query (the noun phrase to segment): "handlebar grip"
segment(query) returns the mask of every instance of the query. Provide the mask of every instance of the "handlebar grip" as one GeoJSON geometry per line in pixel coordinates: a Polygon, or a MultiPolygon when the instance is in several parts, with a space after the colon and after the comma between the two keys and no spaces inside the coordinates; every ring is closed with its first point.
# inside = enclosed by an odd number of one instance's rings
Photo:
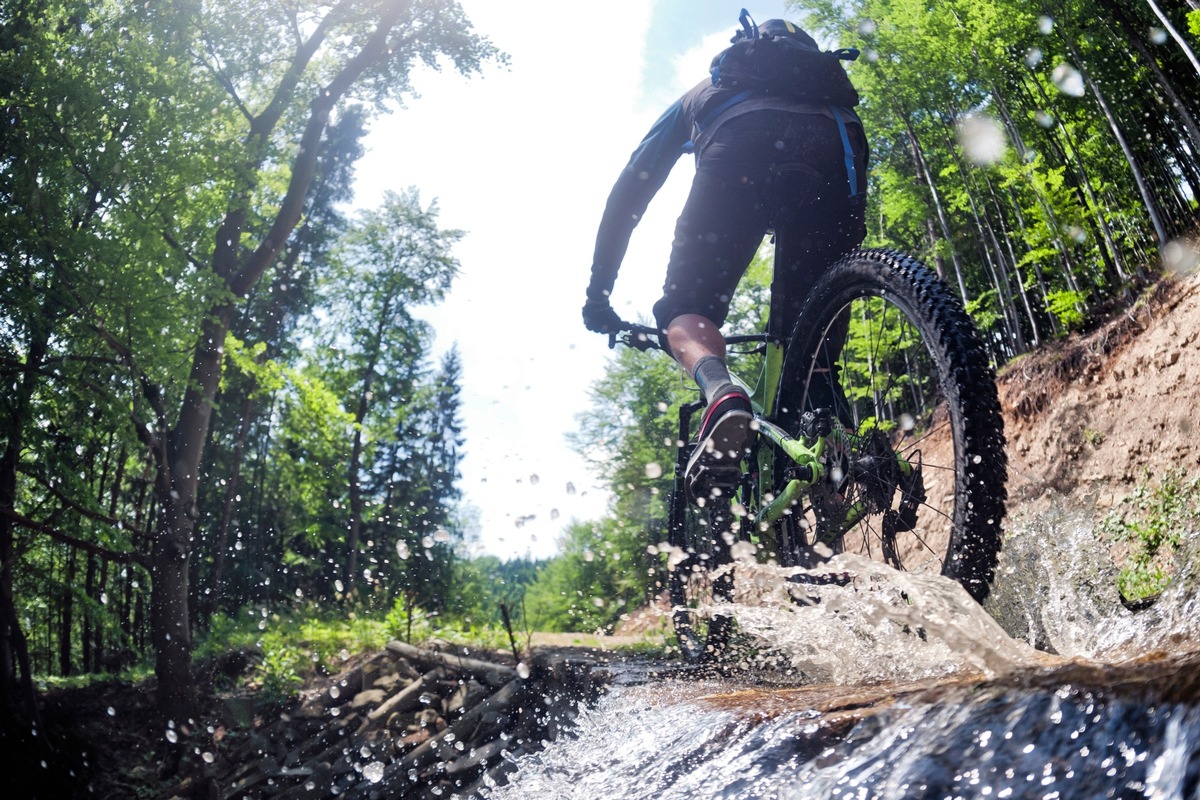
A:
{"type": "Polygon", "coordinates": [[[620,330],[609,332],[609,348],[613,349],[619,343],[641,351],[655,349],[667,351],[665,347],[660,340],[663,336],[662,332],[654,328],[622,321],[620,330]]]}

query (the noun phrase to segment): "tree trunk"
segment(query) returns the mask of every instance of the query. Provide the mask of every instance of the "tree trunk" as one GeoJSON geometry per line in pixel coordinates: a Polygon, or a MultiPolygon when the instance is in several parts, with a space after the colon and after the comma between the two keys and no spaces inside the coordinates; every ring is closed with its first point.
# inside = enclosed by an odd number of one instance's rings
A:
{"type": "Polygon", "coordinates": [[[953,263],[961,298],[965,307],[969,301],[964,278],[950,228],[934,177],[925,160],[915,132],[912,128],[907,117],[901,110],[897,110],[904,125],[919,178],[927,185],[944,238],[950,249],[951,259],[953,263]]]}
{"type": "Polygon", "coordinates": [[[1162,23],[1165,29],[1176,42],[1187,59],[1195,70],[1200,77],[1200,61],[1190,47],[1187,42],[1180,34],[1171,21],[1163,12],[1154,0],[1146,0],[1147,4],[1162,23]]]}
{"type": "MultiPolygon", "coordinates": [[[[81,631],[81,655],[82,669],[85,674],[93,673],[98,671],[92,648],[93,640],[93,622],[95,614],[90,603],[84,607],[83,620],[81,631]]],[[[84,597],[89,601],[97,599],[94,592],[94,587],[96,575],[96,555],[89,553],[86,558],[84,597]]]]}
{"type": "Polygon", "coordinates": [[[1122,33],[1138,52],[1143,61],[1156,77],[1159,85],[1167,96],[1172,106],[1179,115],[1181,122],[1188,133],[1193,153],[1200,152],[1200,127],[1161,66],[1153,55],[1135,26],[1129,23],[1129,18],[1119,5],[1111,0],[1105,0],[1105,4],[1114,15],[1124,26],[1122,33]]]}
{"type": "Polygon", "coordinates": [[[995,289],[1010,347],[1022,353],[1026,347],[1015,309],[1012,306],[1012,293],[1003,264],[1003,254],[991,223],[981,211],[976,199],[977,188],[966,163],[958,155],[958,148],[950,141],[945,141],[944,146],[953,159],[958,168],[971,215],[980,238],[980,250],[995,289]]]}
{"type": "MultiPolygon", "coordinates": [[[[0,459],[0,700],[3,704],[0,711],[15,719],[36,720],[38,715],[35,692],[28,659],[27,642],[16,611],[13,593],[14,539],[14,520],[6,512],[16,512],[17,474],[24,442],[23,433],[29,418],[34,388],[45,359],[58,308],[55,300],[47,300],[41,313],[32,317],[35,321],[30,331],[25,360],[19,382],[15,381],[9,402],[11,412],[3,423],[3,437],[6,445],[0,459]]],[[[55,292],[49,291],[46,296],[53,298],[55,292]]]]}
{"type": "Polygon", "coordinates": [[[355,418],[355,429],[350,460],[347,471],[349,496],[350,516],[347,540],[347,551],[346,570],[344,579],[346,593],[351,593],[356,582],[358,547],[363,516],[361,484],[359,478],[363,445],[363,425],[368,414],[375,370],[381,350],[384,331],[390,318],[392,299],[389,295],[384,301],[368,352],[368,362],[364,370],[355,418]]]}
{"type": "MultiPolygon", "coordinates": [[[[191,640],[189,609],[189,564],[196,520],[196,502],[204,445],[207,440],[224,357],[224,343],[234,308],[226,304],[205,317],[195,349],[190,377],[175,425],[168,432],[165,417],[159,420],[158,438],[150,437],[156,461],[155,489],[161,511],[161,524],[156,527],[151,556],[152,571],[151,628],[155,652],[159,710],[167,720],[187,721],[192,707],[191,640]]],[[[269,230],[255,249],[245,254],[242,236],[246,216],[245,199],[256,189],[261,160],[243,164],[245,178],[233,195],[226,217],[216,234],[213,264],[215,273],[224,280],[233,299],[244,298],[281,251],[301,217],[308,190],[314,176],[319,146],[333,109],[369,67],[389,58],[388,34],[408,5],[404,2],[384,5],[380,19],[369,40],[314,97],[292,166],[288,188],[269,230]]],[[[299,69],[289,72],[271,105],[252,122],[247,136],[248,152],[262,154],[261,143],[274,133],[286,102],[294,91],[320,34],[304,44],[299,69]]],[[[157,395],[148,398],[157,407],[157,395]]]]}
{"type": "Polygon", "coordinates": [[[1151,192],[1138,159],[1126,139],[1103,94],[1095,83],[1074,45],[1065,36],[1062,40],[1076,63],[1085,82],[1101,109],[1109,126],[1121,149],[1131,170],[1134,180],[1157,236],[1159,248],[1166,245],[1169,240],[1160,215],[1160,210],[1156,201],[1151,192]]]}
{"type": "Polygon", "coordinates": [[[108,615],[106,610],[107,598],[108,560],[100,556],[98,583],[96,587],[96,606],[98,610],[95,616],[93,628],[93,656],[96,673],[112,671],[106,667],[108,662],[105,651],[105,625],[108,615]]]}
{"type": "MultiPolygon", "coordinates": [[[[1077,176],[1073,183],[1077,191],[1082,193],[1081,202],[1084,208],[1090,208],[1094,213],[1087,215],[1088,224],[1098,229],[1103,246],[1101,253],[1107,266],[1116,272],[1117,277],[1123,283],[1129,279],[1122,255],[1111,232],[1107,219],[1107,210],[1100,205],[1093,192],[1086,167],[1079,155],[1073,138],[1061,120],[1056,118],[1055,125],[1065,144],[1060,148],[1047,131],[1047,136],[1065,165],[1069,160],[1075,167],[1070,173],[1077,176]]],[[[1015,125],[1005,103],[1001,100],[998,104],[1007,127],[1015,131],[1015,125]]],[[[1035,83],[1046,108],[1050,107],[1050,101],[1039,83],[1035,83]]],[[[1019,152],[1023,159],[1025,153],[1023,143],[1019,152]]]]}
{"type": "Polygon", "coordinates": [[[222,505],[221,516],[212,551],[212,567],[210,578],[211,585],[202,604],[202,615],[210,620],[219,608],[223,593],[225,557],[229,546],[229,534],[232,523],[234,503],[240,488],[240,476],[246,443],[253,416],[255,405],[250,389],[242,401],[239,429],[231,457],[231,473],[228,479],[222,505]]]}
{"type": "Polygon", "coordinates": [[[1001,235],[1008,253],[1012,274],[1012,279],[1018,290],[1029,327],[1033,348],[1039,347],[1041,336],[1037,319],[1033,311],[1020,273],[1018,257],[1013,246],[1013,238],[1004,215],[1003,207],[992,182],[989,178],[986,183],[1001,235]]]}
{"type": "Polygon", "coordinates": [[[72,657],[72,647],[74,592],[74,584],[77,565],[77,552],[75,548],[69,548],[67,554],[66,577],[61,594],[61,626],[59,636],[59,670],[61,675],[65,677],[70,676],[73,670],[72,657]]]}

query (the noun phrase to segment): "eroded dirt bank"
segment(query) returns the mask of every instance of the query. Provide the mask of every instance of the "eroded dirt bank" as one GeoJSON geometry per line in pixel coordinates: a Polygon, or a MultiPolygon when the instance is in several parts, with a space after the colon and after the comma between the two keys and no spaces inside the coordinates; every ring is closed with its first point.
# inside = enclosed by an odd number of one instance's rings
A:
{"type": "Polygon", "coordinates": [[[1010,464],[1009,501],[1010,518],[1043,513],[1053,504],[1074,509],[1093,508],[1102,513],[1128,495],[1139,482],[1158,479],[1169,469],[1183,469],[1188,476],[1200,471],[1200,443],[1196,439],[1200,402],[1200,273],[1163,283],[1133,308],[1090,333],[1054,343],[1007,366],[999,377],[1000,398],[1004,411],[1010,464]]]}

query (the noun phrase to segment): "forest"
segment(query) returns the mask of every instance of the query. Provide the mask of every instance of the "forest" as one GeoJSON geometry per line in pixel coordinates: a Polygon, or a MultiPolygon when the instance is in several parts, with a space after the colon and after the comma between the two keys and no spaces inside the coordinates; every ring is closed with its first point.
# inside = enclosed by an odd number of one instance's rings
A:
{"type": "MultiPolygon", "coordinates": [[[[412,189],[390,193],[378,209],[346,211],[368,121],[413,91],[409,75],[424,64],[470,75],[507,59],[451,0],[264,3],[1,0],[0,13],[0,382],[0,679],[7,718],[35,715],[37,687],[47,678],[152,667],[165,719],[185,718],[194,692],[196,643],[231,620],[256,621],[277,609],[301,607],[408,621],[420,614],[498,626],[510,610],[544,631],[609,629],[658,593],[674,404],[689,395],[667,361],[626,349],[616,353],[573,442],[613,492],[606,517],[566,527],[557,556],[546,563],[467,556],[474,525],[456,478],[466,440],[461,412],[461,363],[454,351],[431,363],[428,327],[414,312],[443,298],[460,268],[453,248],[464,232],[440,226],[437,203],[412,189]]],[[[985,336],[997,368],[1043,343],[1085,328],[1164,272],[1195,267],[1200,179],[1200,4],[1193,0],[938,0],[813,0],[795,8],[796,19],[833,45],[862,51],[850,68],[872,147],[867,245],[903,249],[931,263],[960,296],[985,336]]],[[[770,265],[758,260],[730,315],[734,330],[759,327],[770,265]]]]}

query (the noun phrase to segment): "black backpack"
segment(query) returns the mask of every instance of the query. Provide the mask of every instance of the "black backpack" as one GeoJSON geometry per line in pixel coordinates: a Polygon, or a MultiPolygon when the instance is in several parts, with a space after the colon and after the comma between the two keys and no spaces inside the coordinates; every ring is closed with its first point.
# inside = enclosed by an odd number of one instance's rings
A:
{"type": "Polygon", "coordinates": [[[810,102],[849,107],[857,105],[859,98],[842,65],[843,60],[854,61],[860,52],[852,48],[824,52],[806,32],[783,20],[769,20],[761,26],[755,24],[746,10],[742,8],[739,20],[743,26],[731,41],[732,45],[713,59],[710,69],[714,86],[757,93],[783,95],[810,102]]]}

